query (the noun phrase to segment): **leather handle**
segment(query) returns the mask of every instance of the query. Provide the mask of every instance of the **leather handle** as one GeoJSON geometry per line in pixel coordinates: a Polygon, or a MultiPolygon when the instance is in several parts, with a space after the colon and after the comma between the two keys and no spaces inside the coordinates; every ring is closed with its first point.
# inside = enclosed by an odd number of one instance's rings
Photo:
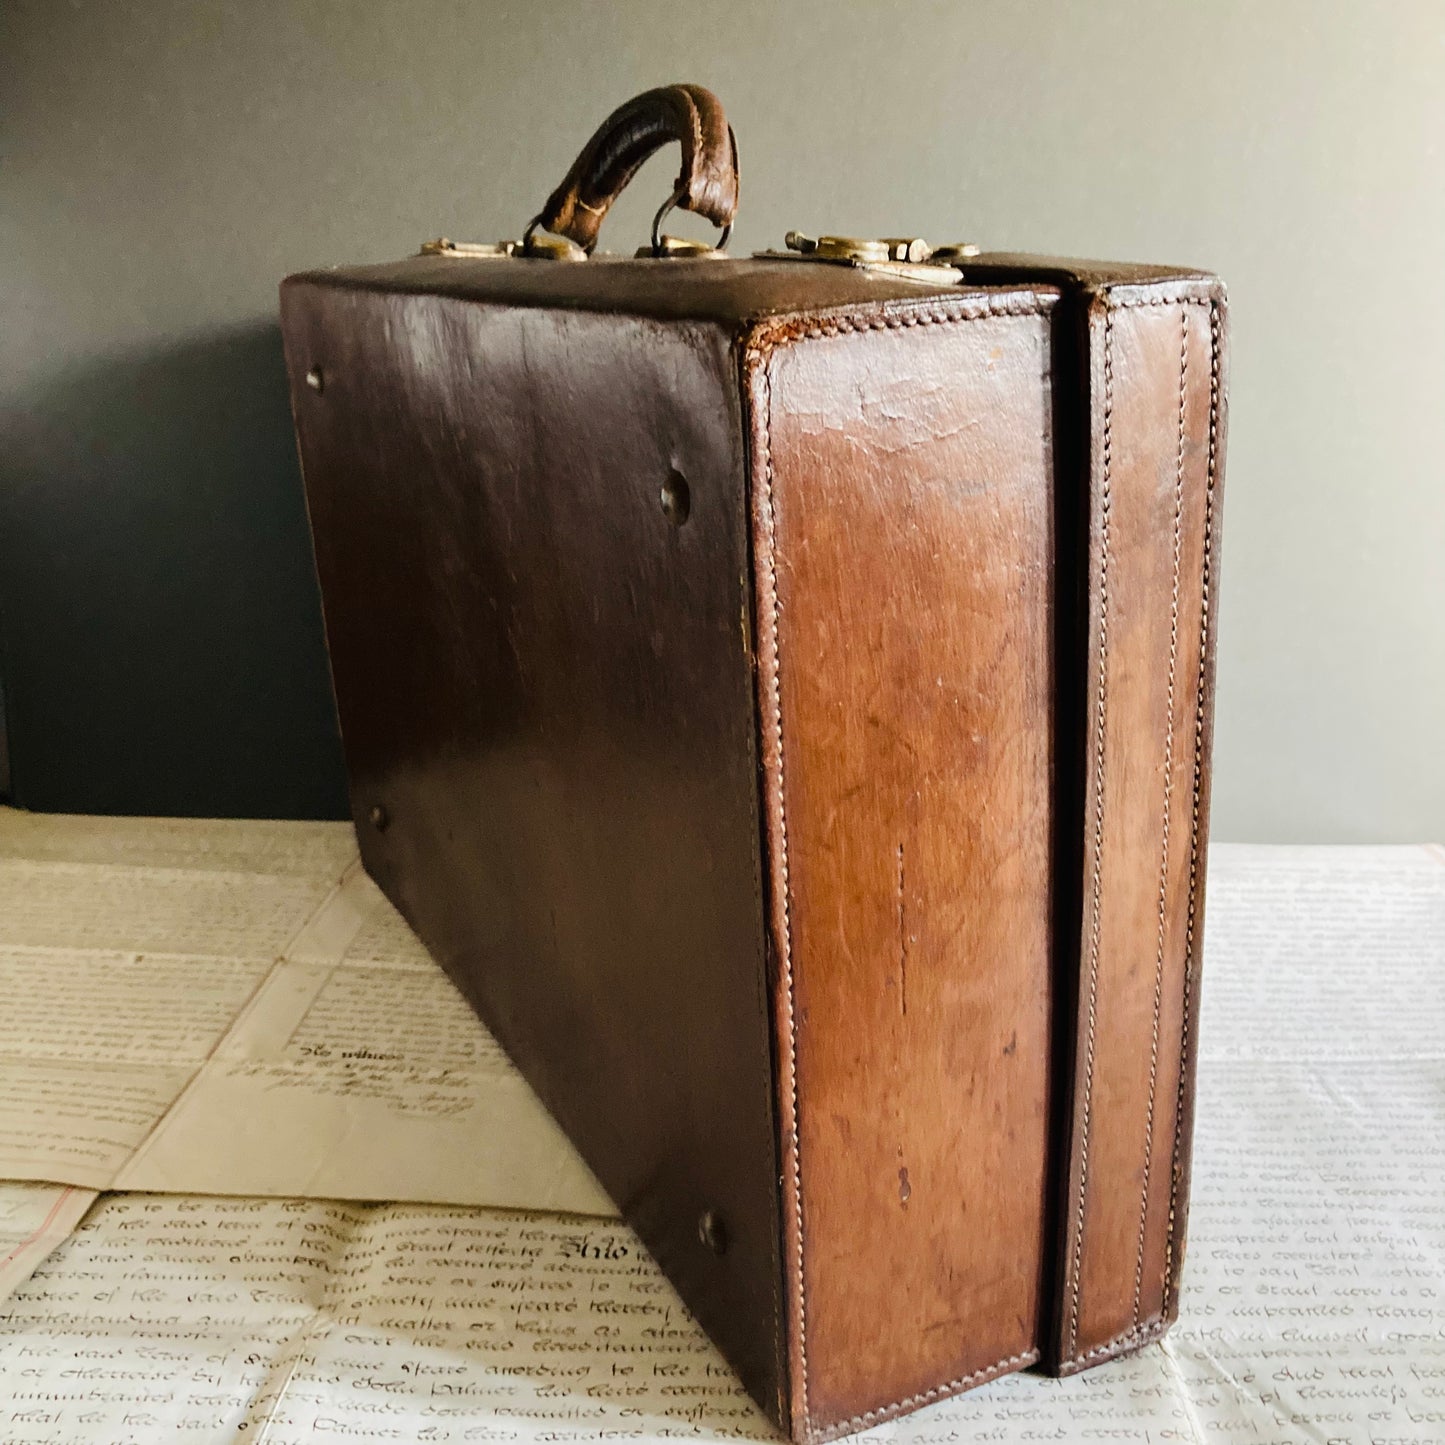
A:
{"type": "Polygon", "coordinates": [[[677,84],[647,91],[622,105],[605,120],[584,147],[558,188],[553,192],[534,223],[549,232],[570,239],[589,253],[594,249],[603,217],[642,164],[662,146],[675,139],[681,146],[681,169],[671,203],[698,214],[726,231],[735,216],[738,199],[738,172],[735,140],[720,103],[712,93],[699,85],[677,84]]]}

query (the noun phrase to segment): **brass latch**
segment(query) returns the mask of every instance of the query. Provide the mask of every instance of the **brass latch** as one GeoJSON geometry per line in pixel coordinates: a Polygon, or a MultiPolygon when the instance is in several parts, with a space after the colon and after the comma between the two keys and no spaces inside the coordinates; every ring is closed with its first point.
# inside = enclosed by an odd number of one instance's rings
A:
{"type": "MultiPolygon", "coordinates": [[[[959,265],[980,253],[976,245],[961,243],[934,248],[918,237],[889,237],[873,239],[825,235],[815,239],[795,230],[787,232],[784,251],[770,250],[753,253],[760,258],[845,265],[932,285],[962,280],[959,265]]],[[[493,243],[456,242],[444,237],[424,242],[419,253],[469,259],[525,257],[566,261],[587,260],[586,250],[567,238],[537,233],[534,225],[521,241],[506,240],[493,243]]],[[[637,257],[725,258],[726,253],[705,243],[665,235],[637,252],[637,257]]]]}
{"type": "Polygon", "coordinates": [[[566,238],[547,235],[528,235],[521,241],[506,240],[493,243],[455,242],[445,237],[424,242],[419,250],[422,255],[440,255],[466,259],[487,259],[521,257],[579,262],[588,258],[582,247],[566,238]]]}
{"type": "Polygon", "coordinates": [[[502,258],[511,256],[517,248],[518,243],[511,241],[492,243],[458,242],[443,237],[422,242],[419,255],[444,255],[461,258],[502,258]]]}
{"type": "Polygon", "coordinates": [[[980,252],[973,244],[958,244],[935,248],[919,237],[890,237],[871,239],[840,236],[822,236],[815,239],[797,231],[789,231],[785,237],[786,251],[772,250],[754,253],[762,258],[839,264],[881,273],[900,279],[932,284],[955,282],[963,279],[957,265],[980,252]]]}

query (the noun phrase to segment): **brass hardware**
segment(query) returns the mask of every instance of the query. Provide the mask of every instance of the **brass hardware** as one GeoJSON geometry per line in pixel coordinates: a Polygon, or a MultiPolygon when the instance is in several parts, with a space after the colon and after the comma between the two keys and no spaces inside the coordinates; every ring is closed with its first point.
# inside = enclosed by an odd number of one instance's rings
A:
{"type": "Polygon", "coordinates": [[[579,244],[566,237],[549,234],[538,235],[542,217],[540,213],[527,224],[521,242],[514,245],[510,255],[528,258],[572,262],[588,260],[588,252],[579,244]]]}
{"type": "Polygon", "coordinates": [[[320,366],[313,366],[306,374],[306,383],[314,392],[321,393],[324,389],[324,374],[320,366]]]}
{"type": "Polygon", "coordinates": [[[820,259],[832,259],[868,263],[886,262],[895,259],[884,241],[838,236],[820,236],[809,253],[820,259]]]}
{"type": "MultiPolygon", "coordinates": [[[[460,259],[488,259],[523,258],[577,261],[588,259],[588,254],[581,246],[565,237],[531,233],[522,242],[508,240],[492,243],[455,242],[446,237],[423,242],[418,254],[447,256],[460,259]]],[[[651,244],[638,248],[634,255],[638,258],[728,259],[725,250],[702,241],[661,234],[656,251],[651,244]]],[[[598,252],[594,255],[611,254],[598,252]]]]}
{"type": "Polygon", "coordinates": [[[513,255],[518,247],[515,241],[504,241],[493,243],[456,242],[444,237],[424,242],[419,250],[422,255],[444,255],[462,258],[501,258],[513,255]]]}
{"type": "Polygon", "coordinates": [[[797,231],[789,231],[785,237],[786,251],[769,250],[753,253],[760,258],[806,262],[841,264],[903,280],[933,285],[954,283],[962,279],[961,273],[940,261],[939,257],[922,238],[897,237],[870,239],[836,236],[823,236],[815,239],[797,231]]]}
{"type": "MultiPolygon", "coordinates": [[[[528,223],[520,241],[501,241],[493,243],[455,242],[445,236],[423,242],[419,250],[421,255],[442,255],[468,259],[518,257],[572,262],[587,260],[593,251],[564,236],[547,233],[542,229],[543,213],[539,213],[528,223]]],[[[718,259],[726,257],[726,248],[731,232],[731,223],[724,225],[715,245],[662,233],[661,226],[670,212],[687,200],[686,188],[680,187],[672,192],[658,210],[652,223],[650,245],[636,250],[637,259],[658,258],[718,259]]],[[[603,212],[578,200],[577,204],[599,216],[603,212]]]]}
{"type": "Polygon", "coordinates": [[[926,241],[921,238],[896,237],[873,239],[826,235],[813,239],[797,231],[789,231],[785,237],[785,245],[790,250],[822,260],[848,261],[865,264],[894,263],[921,264],[930,260],[934,253],[926,241]]]}
{"type": "MultiPolygon", "coordinates": [[[[772,259],[824,261],[880,270],[902,279],[936,283],[950,278],[938,276],[939,270],[960,264],[980,254],[980,247],[971,243],[956,243],[932,249],[922,237],[863,238],[825,235],[815,239],[795,230],[785,234],[786,252],[760,251],[753,254],[772,259]]],[[[570,261],[588,260],[588,252],[568,238],[537,233],[538,220],[531,222],[521,242],[508,240],[491,243],[456,242],[444,237],[426,241],[420,246],[420,254],[449,256],[464,259],[492,259],[516,257],[570,261]]],[[[666,202],[654,220],[652,244],[636,249],[635,258],[726,259],[727,228],[716,244],[660,233],[661,221],[678,204],[676,194],[666,202]]]]}
{"type": "MultiPolygon", "coordinates": [[[[723,226],[715,247],[702,246],[697,249],[698,244],[663,234],[660,227],[667,216],[686,196],[685,190],[679,187],[667,198],[657,212],[652,223],[650,255],[655,258],[694,256],[710,253],[720,256],[724,255],[732,229],[731,222],[723,226]]],[[[641,249],[636,253],[639,258],[647,256],[650,252],[641,249]]]]}
{"type": "Polygon", "coordinates": [[[915,264],[920,264],[935,258],[936,254],[923,238],[884,238],[882,244],[888,248],[890,260],[915,264]]]}
{"type": "MultiPolygon", "coordinates": [[[[542,217],[540,213],[529,222],[520,241],[503,241],[495,243],[460,243],[444,238],[423,242],[420,254],[475,258],[515,257],[573,262],[589,260],[590,251],[568,237],[542,232],[542,217]]],[[[653,221],[650,245],[637,249],[636,258],[688,258],[711,259],[723,258],[732,226],[724,226],[716,245],[662,234],[660,228],[664,219],[685,197],[682,191],[674,191],[658,211],[653,221]]]]}
{"type": "Polygon", "coordinates": [[[728,259],[728,253],[720,248],[701,241],[664,234],[659,237],[660,249],[655,250],[652,245],[639,247],[634,254],[636,259],[728,259]]]}
{"type": "Polygon", "coordinates": [[[981,247],[972,243],[957,243],[937,248],[933,251],[931,259],[938,263],[955,264],[979,256],[981,247]]]}
{"type": "Polygon", "coordinates": [[[462,259],[500,259],[520,257],[569,261],[587,260],[587,254],[582,247],[565,237],[534,234],[535,221],[521,242],[509,240],[492,243],[456,242],[444,237],[424,242],[419,250],[422,255],[442,255],[462,259]]]}
{"type": "Polygon", "coordinates": [[[521,248],[512,254],[532,258],[571,262],[585,261],[589,258],[584,248],[568,238],[548,234],[540,236],[532,235],[528,237],[521,248]]]}

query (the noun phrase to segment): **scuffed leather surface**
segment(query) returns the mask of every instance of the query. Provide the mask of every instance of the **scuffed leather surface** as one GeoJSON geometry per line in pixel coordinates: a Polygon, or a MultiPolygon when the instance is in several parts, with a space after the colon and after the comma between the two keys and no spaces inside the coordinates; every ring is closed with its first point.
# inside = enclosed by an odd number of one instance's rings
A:
{"type": "Polygon", "coordinates": [[[754,510],[760,674],[777,980],[794,1435],[814,1439],[859,1428],[1034,1361],[1039,1341],[1050,1119],[1053,523],[1048,296],[995,296],[895,311],[888,321],[764,327],[753,342],[754,510]]]}
{"type": "Polygon", "coordinates": [[[442,296],[379,294],[300,281],[284,288],[284,329],[354,813],[366,866],[507,1049],[752,1392],[776,1411],[781,1388],[776,1153],[764,973],[741,422],[729,337],[715,328],[539,310],[462,305],[442,296]],[[672,467],[689,479],[693,509],[685,527],[671,526],[658,501],[672,467]],[[710,1208],[724,1219],[729,1247],[720,1258],[699,1241],[698,1220],[710,1208]],[[303,379],[317,364],[326,378],[319,395],[303,379]],[[376,804],[389,815],[384,832],[368,822],[376,804]]]}

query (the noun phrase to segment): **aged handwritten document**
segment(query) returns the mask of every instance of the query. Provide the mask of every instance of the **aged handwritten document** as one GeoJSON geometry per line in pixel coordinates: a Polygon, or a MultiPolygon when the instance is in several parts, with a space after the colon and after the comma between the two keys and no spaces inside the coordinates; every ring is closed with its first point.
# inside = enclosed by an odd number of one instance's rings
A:
{"type": "MultiPolygon", "coordinates": [[[[868,1438],[927,1445],[949,1442],[1430,1442],[1445,1441],[1445,854],[1423,849],[1217,849],[1212,860],[1193,1214],[1181,1322],[1164,1343],[1064,1382],[1017,1375],[868,1432],[868,1438]]],[[[613,1220],[469,1208],[127,1195],[104,1198],[0,1314],[0,1439],[18,1445],[154,1442],[442,1441],[770,1440],[771,1432],[627,1229],[613,1220]]]]}
{"type": "Polygon", "coordinates": [[[124,1189],[512,1205],[611,1215],[614,1209],[548,1115],[393,909],[360,870],[346,825],[37,816],[0,808],[0,1179],[47,1181],[93,1190],[124,1189]]]}
{"type": "Polygon", "coordinates": [[[95,1192],[72,1187],[0,1180],[0,1302],[14,1292],[34,1271],[73,1231],[97,1196],[95,1192]]]}

